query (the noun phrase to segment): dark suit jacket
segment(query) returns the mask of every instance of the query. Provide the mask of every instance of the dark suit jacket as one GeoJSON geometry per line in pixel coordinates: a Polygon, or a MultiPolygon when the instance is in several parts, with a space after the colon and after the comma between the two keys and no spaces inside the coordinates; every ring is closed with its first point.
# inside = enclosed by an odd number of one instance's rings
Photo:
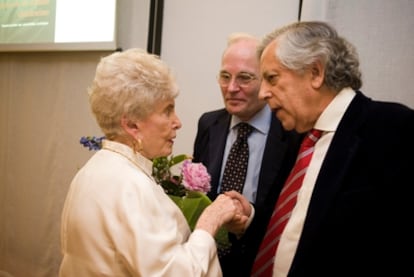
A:
{"type": "MultiPolygon", "coordinates": [[[[258,184],[257,197],[255,205],[255,218],[243,237],[239,241],[235,237],[231,237],[233,244],[231,254],[224,259],[220,260],[222,267],[224,276],[249,276],[250,270],[277,198],[285,180],[295,160],[300,143],[300,136],[295,132],[284,131],[281,124],[276,117],[272,114],[271,124],[267,139],[263,157],[261,161],[256,161],[262,163],[258,184]]],[[[207,167],[208,171],[211,175],[211,183],[212,187],[209,196],[213,201],[217,195],[217,189],[220,176],[225,145],[231,117],[225,109],[204,113],[200,118],[198,124],[198,129],[194,145],[193,162],[201,162],[207,167]]]]}
{"type": "Polygon", "coordinates": [[[414,154],[414,111],[399,104],[373,101],[358,92],[343,117],[333,138],[317,178],[303,230],[289,276],[400,276],[413,275],[412,254],[412,242],[413,230],[411,221],[413,217],[412,193],[408,191],[414,184],[413,178],[414,154]]]}

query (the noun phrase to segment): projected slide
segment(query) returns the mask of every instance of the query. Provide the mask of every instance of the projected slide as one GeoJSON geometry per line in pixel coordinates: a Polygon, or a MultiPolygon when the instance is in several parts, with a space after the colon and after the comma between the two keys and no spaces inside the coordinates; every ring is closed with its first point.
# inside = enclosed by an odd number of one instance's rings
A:
{"type": "Polygon", "coordinates": [[[0,52],[3,48],[8,50],[33,49],[42,50],[43,44],[45,49],[68,49],[68,45],[79,50],[84,48],[89,49],[92,45],[98,49],[111,48],[116,49],[115,35],[116,21],[116,0],[0,0],[0,52]]]}
{"type": "Polygon", "coordinates": [[[22,43],[49,42],[54,41],[55,25],[55,21],[56,1],[50,0],[29,0],[25,1],[13,0],[1,0],[0,3],[1,24],[0,29],[0,43],[22,43]]]}

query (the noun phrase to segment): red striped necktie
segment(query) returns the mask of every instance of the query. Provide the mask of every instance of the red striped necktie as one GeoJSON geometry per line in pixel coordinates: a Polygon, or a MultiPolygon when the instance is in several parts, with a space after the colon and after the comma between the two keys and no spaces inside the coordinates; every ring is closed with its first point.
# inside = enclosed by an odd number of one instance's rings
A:
{"type": "Polygon", "coordinates": [[[315,143],[321,136],[322,132],[318,130],[312,129],[302,142],[296,162],[286,181],[277,201],[263,240],[260,247],[254,263],[251,276],[258,276],[262,277],[267,276],[272,276],[274,258],[281,235],[288,221],[296,202],[298,192],[300,188],[313,153],[315,143]]]}

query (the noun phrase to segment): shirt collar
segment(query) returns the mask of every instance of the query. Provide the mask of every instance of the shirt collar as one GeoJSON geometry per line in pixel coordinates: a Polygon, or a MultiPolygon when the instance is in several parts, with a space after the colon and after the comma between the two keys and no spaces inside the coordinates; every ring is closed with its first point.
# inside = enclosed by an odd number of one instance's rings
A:
{"type": "Polygon", "coordinates": [[[335,132],[347,108],[356,94],[355,91],[348,87],[341,90],[334,98],[325,109],[319,117],[315,124],[314,128],[320,130],[327,132],[335,132]]]}
{"type": "MultiPolygon", "coordinates": [[[[271,111],[268,105],[265,105],[262,109],[251,118],[247,123],[254,127],[255,129],[256,130],[264,134],[267,134],[271,123],[271,111]]],[[[233,115],[231,118],[230,129],[232,129],[238,124],[243,121],[241,121],[238,117],[233,115]]]]}

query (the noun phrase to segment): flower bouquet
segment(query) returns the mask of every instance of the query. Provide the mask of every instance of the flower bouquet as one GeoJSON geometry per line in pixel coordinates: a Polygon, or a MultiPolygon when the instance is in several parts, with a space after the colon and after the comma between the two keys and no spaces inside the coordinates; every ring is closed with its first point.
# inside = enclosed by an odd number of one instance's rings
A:
{"type": "Polygon", "coordinates": [[[192,231],[193,230],[198,218],[203,210],[212,202],[205,194],[210,190],[210,182],[211,178],[206,169],[201,163],[191,163],[191,157],[183,154],[177,156],[163,157],[157,158],[153,160],[153,175],[157,183],[161,185],[169,196],[177,205],[182,211],[192,231]],[[177,175],[172,174],[172,166],[182,163],[181,172],[177,175]]]}
{"type": "MultiPolygon", "coordinates": [[[[157,158],[153,160],[153,175],[157,183],[159,183],[164,189],[164,190],[182,211],[192,231],[194,228],[200,215],[207,206],[211,204],[211,200],[207,197],[206,193],[210,191],[211,187],[210,184],[211,178],[205,166],[201,163],[194,163],[191,161],[192,157],[182,154],[177,156],[163,157],[157,158]],[[172,170],[173,166],[182,163],[181,171],[177,174],[173,174],[172,170]]],[[[228,234],[226,229],[220,228],[215,237],[217,243],[219,247],[230,245],[228,239],[228,234]]]]}

